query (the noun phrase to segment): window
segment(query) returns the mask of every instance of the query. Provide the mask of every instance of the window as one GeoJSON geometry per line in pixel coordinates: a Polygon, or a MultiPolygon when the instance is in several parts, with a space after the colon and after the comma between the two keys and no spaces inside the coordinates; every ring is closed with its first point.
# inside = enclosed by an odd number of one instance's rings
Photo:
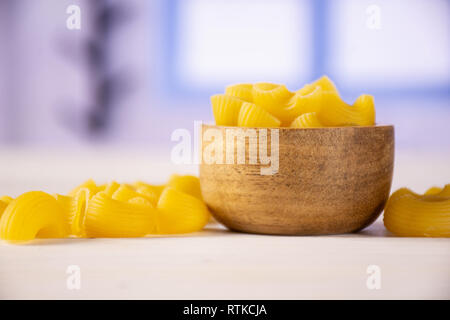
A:
{"type": "Polygon", "coordinates": [[[401,90],[412,90],[424,88],[445,88],[450,82],[450,21],[447,16],[450,11],[450,2],[443,0],[424,1],[420,0],[379,0],[375,1],[347,0],[340,1],[329,1],[330,20],[328,34],[332,50],[326,65],[334,79],[342,85],[349,88],[362,87],[401,90]]]}
{"type": "Polygon", "coordinates": [[[450,84],[450,21],[448,17],[450,2],[443,0],[376,0],[342,0],[338,1],[324,0],[170,0],[169,34],[166,38],[170,45],[167,51],[167,73],[172,91],[190,94],[220,91],[227,83],[265,81],[284,83],[291,89],[295,89],[323,74],[327,74],[338,83],[345,98],[355,93],[368,92],[381,96],[385,95],[406,96],[418,93],[448,97],[450,84]]]}
{"type": "Polygon", "coordinates": [[[280,82],[296,86],[300,83],[308,80],[311,72],[312,46],[311,23],[311,10],[306,1],[286,0],[273,1],[269,0],[252,1],[234,0],[185,0],[181,1],[172,1],[174,14],[173,37],[169,37],[168,41],[173,41],[173,59],[170,63],[172,81],[181,86],[193,90],[201,90],[207,88],[218,88],[223,89],[224,85],[235,82],[246,82],[265,81],[280,82]]]}

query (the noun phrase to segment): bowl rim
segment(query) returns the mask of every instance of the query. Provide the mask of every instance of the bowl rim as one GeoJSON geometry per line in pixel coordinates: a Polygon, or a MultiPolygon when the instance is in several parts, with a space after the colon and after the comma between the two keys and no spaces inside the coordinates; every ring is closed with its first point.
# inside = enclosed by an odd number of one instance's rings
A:
{"type": "Polygon", "coordinates": [[[394,129],[396,127],[392,124],[377,124],[369,126],[334,126],[320,127],[302,128],[280,127],[249,127],[231,126],[227,126],[219,125],[208,123],[201,123],[202,127],[209,126],[209,127],[226,128],[257,129],[276,129],[297,131],[304,130],[340,130],[355,129],[359,130],[383,128],[390,128],[394,129]]]}

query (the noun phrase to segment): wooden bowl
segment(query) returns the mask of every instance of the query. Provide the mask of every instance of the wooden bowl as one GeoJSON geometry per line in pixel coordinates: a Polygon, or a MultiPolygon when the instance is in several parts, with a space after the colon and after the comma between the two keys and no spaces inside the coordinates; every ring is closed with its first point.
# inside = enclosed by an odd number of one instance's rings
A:
{"type": "MultiPolygon", "coordinates": [[[[380,215],[389,196],[393,174],[394,154],[394,127],[390,125],[381,125],[366,127],[307,128],[303,129],[286,128],[267,129],[269,154],[274,151],[274,163],[277,148],[279,169],[272,175],[261,175],[261,168],[270,166],[262,164],[259,157],[257,163],[250,163],[249,151],[264,143],[264,132],[257,128],[242,128],[202,125],[202,161],[200,165],[200,180],[203,197],[215,218],[231,230],[251,233],[289,235],[323,235],[355,232],[368,226],[380,215]],[[237,129],[250,130],[249,139],[245,139],[245,163],[237,163],[237,159],[233,158],[234,163],[226,164],[227,146],[233,157],[237,155],[239,147],[236,140],[234,148],[230,146],[231,140],[226,139],[228,133],[237,129]],[[223,143],[223,164],[220,163],[221,154],[214,148],[222,144],[212,145],[218,141],[223,143]],[[276,132],[278,132],[278,149],[276,146],[276,132]],[[273,140],[274,150],[269,150],[273,140]]],[[[264,148],[258,149],[259,156],[264,148]]]]}

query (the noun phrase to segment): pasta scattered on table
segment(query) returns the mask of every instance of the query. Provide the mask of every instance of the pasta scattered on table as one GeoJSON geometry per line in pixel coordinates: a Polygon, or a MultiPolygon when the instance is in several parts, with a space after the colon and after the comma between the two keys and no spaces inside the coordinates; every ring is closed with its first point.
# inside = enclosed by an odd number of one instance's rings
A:
{"type": "Polygon", "coordinates": [[[384,212],[384,223],[387,229],[398,236],[423,237],[450,237],[450,183],[443,188],[432,187],[423,195],[417,194],[406,188],[402,188],[393,193],[389,199],[384,212]]]}
{"type": "Polygon", "coordinates": [[[41,191],[34,191],[25,193],[15,199],[5,196],[0,198],[0,239],[13,242],[28,241],[36,238],[99,237],[141,237],[153,234],[172,234],[196,232],[202,229],[209,222],[210,214],[201,194],[199,179],[194,176],[186,176],[172,175],[167,185],[151,185],[141,181],[131,184],[122,184],[114,181],[106,185],[97,185],[93,180],[89,180],[74,189],[66,195],[51,195],[41,191]]]}

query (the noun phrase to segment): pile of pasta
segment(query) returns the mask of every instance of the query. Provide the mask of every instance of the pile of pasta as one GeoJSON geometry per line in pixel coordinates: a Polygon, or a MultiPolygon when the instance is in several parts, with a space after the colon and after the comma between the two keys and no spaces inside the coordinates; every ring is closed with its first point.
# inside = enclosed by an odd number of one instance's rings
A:
{"type": "Polygon", "coordinates": [[[375,124],[375,109],[373,96],[365,94],[361,95],[352,105],[345,103],[341,98],[335,85],[326,75],[294,92],[289,91],[286,86],[272,83],[238,84],[227,86],[224,94],[218,94],[211,97],[213,113],[217,125],[247,127],[285,127],[302,128],[348,126],[370,126],[375,124]]]}
{"type": "Polygon", "coordinates": [[[201,194],[199,179],[193,176],[185,176],[173,175],[166,185],[152,185],[142,182],[137,182],[133,184],[121,184],[114,182],[104,185],[97,185],[93,180],[89,180],[74,189],[67,195],[52,195],[39,191],[34,191],[23,194],[15,199],[5,196],[0,199],[0,239],[11,241],[28,241],[36,238],[97,237],[140,237],[152,234],[169,234],[188,233],[201,230],[209,221],[210,214],[201,194]]]}
{"type": "Polygon", "coordinates": [[[387,229],[398,236],[421,237],[450,237],[450,183],[443,188],[433,187],[428,190],[422,195],[413,192],[406,188],[402,188],[393,193],[389,199],[384,212],[384,223],[387,229]]]}

